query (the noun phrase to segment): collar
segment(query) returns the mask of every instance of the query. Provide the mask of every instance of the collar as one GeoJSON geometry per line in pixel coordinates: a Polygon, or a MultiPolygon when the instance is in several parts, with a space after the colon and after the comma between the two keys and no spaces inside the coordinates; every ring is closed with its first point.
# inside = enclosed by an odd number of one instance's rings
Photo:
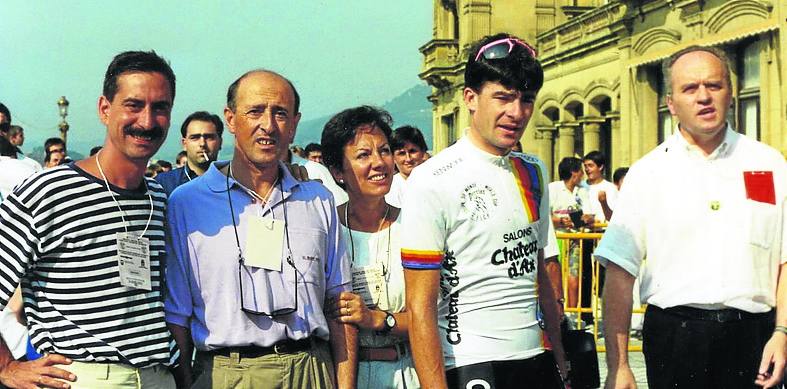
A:
{"type": "MultiPolygon", "coordinates": [[[[203,174],[202,178],[210,190],[214,192],[227,192],[227,176],[223,174],[220,170],[227,166],[232,161],[218,161],[212,163],[207,171],[203,174]]],[[[281,188],[286,195],[280,198],[286,197],[293,192],[296,187],[300,186],[301,183],[294,178],[286,167],[282,162],[278,162],[278,167],[280,175],[281,188]]],[[[231,177],[230,176],[229,181],[230,188],[240,188],[245,191],[250,189],[248,189],[231,177]]],[[[273,200],[280,187],[278,183],[271,194],[273,200]]]]}
{"type": "Polygon", "coordinates": [[[187,163],[182,167],[178,169],[182,169],[182,173],[181,175],[185,178],[186,182],[193,180],[199,177],[193,170],[189,168],[188,163],[187,163]]]}
{"type": "Polygon", "coordinates": [[[687,154],[697,156],[707,160],[712,160],[728,156],[739,139],[741,135],[732,129],[728,122],[723,131],[725,131],[723,140],[707,157],[703,155],[698,146],[689,144],[680,132],[680,130],[673,134],[673,141],[678,149],[685,151],[687,154]]]}
{"type": "Polygon", "coordinates": [[[509,160],[510,152],[502,156],[489,153],[479,148],[471,142],[466,134],[456,142],[456,146],[458,147],[462,154],[466,154],[493,165],[501,167],[509,167],[509,160]]]}

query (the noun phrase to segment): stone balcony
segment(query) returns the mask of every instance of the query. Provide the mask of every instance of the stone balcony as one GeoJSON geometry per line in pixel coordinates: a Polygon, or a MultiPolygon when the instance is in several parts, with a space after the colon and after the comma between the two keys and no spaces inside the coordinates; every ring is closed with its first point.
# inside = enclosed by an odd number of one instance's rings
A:
{"type": "Polygon", "coordinates": [[[422,71],[418,76],[434,87],[441,89],[451,85],[450,77],[455,76],[458,68],[462,66],[459,56],[459,49],[458,40],[454,39],[433,39],[418,49],[424,56],[422,71]]]}

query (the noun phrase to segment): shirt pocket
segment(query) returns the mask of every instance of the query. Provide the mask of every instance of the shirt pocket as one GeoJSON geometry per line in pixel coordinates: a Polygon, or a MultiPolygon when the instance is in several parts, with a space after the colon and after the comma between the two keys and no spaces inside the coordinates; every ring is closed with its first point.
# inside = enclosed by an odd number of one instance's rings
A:
{"type": "Polygon", "coordinates": [[[290,227],[288,231],[289,237],[286,245],[290,248],[292,261],[296,269],[292,272],[292,267],[288,265],[284,278],[291,282],[295,283],[297,278],[298,283],[304,282],[314,284],[322,284],[325,277],[326,246],[327,234],[324,230],[305,228],[294,228],[290,227]]]}
{"type": "Polygon", "coordinates": [[[745,228],[744,230],[748,236],[749,244],[765,250],[769,250],[773,244],[775,238],[778,225],[778,214],[776,205],[750,200],[746,200],[746,208],[747,214],[744,219],[745,228]]]}

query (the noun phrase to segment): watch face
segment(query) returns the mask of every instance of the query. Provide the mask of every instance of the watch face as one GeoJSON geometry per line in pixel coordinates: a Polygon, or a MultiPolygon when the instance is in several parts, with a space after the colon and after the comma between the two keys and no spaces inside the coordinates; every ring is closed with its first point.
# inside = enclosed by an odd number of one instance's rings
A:
{"type": "Polygon", "coordinates": [[[396,323],[395,317],[391,314],[388,314],[386,317],[385,322],[387,326],[387,327],[391,328],[395,327],[396,323]]]}

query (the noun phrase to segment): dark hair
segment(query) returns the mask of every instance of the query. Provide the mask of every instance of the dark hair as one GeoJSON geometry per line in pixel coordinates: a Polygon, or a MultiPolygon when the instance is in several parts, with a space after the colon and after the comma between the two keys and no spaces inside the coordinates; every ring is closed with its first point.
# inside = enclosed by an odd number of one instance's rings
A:
{"type": "Polygon", "coordinates": [[[0,103],[0,113],[4,114],[8,119],[8,123],[10,123],[12,120],[11,114],[8,108],[2,103],[0,103]]]}
{"type": "Polygon", "coordinates": [[[672,89],[671,79],[672,71],[672,67],[679,58],[687,54],[694,52],[706,52],[718,58],[723,65],[725,75],[724,76],[728,88],[732,88],[731,78],[730,61],[725,52],[719,48],[713,47],[695,45],[691,45],[674,53],[662,63],[662,73],[664,78],[663,80],[667,95],[672,95],[672,89]]]}
{"type": "Polygon", "coordinates": [[[117,81],[121,75],[134,72],[151,73],[155,72],[163,75],[167,80],[170,86],[171,98],[174,102],[176,88],[175,87],[175,75],[167,61],[155,53],[155,51],[146,52],[140,51],[126,51],[115,56],[106,70],[103,87],[103,96],[111,102],[114,98],[118,88],[117,81]]]}
{"type": "Polygon", "coordinates": [[[4,123],[0,123],[0,133],[2,133],[4,135],[9,131],[10,127],[10,123],[8,122],[2,122],[4,123]]]}
{"type": "Polygon", "coordinates": [[[520,39],[508,33],[501,33],[483,38],[472,45],[469,51],[469,57],[465,69],[465,86],[474,90],[479,91],[485,82],[498,82],[507,88],[515,89],[523,92],[528,91],[537,92],[541,89],[544,79],[543,70],[538,60],[532,56],[528,50],[520,45],[515,44],[510,54],[503,58],[489,60],[481,56],[477,62],[475,58],[482,47],[487,44],[494,41],[507,38],[520,39]]]}
{"type": "Polygon", "coordinates": [[[15,125],[11,125],[8,127],[7,134],[9,138],[14,136],[21,132],[25,131],[24,130],[21,126],[15,125]]]}
{"type": "Polygon", "coordinates": [[[219,116],[205,111],[196,111],[188,116],[184,121],[181,126],[180,132],[183,138],[185,138],[187,133],[187,128],[190,123],[195,120],[199,121],[210,122],[215,126],[217,134],[220,138],[222,136],[224,128],[223,123],[219,116]]]}
{"type": "Polygon", "coordinates": [[[229,86],[227,93],[227,107],[234,112],[236,108],[236,102],[237,90],[242,80],[248,76],[255,73],[266,73],[278,76],[288,83],[294,95],[294,112],[291,114],[295,114],[299,112],[300,101],[300,97],[294,85],[290,80],[278,73],[267,69],[257,69],[246,72],[242,75],[229,86]]]}
{"type": "Polygon", "coordinates": [[[606,166],[606,159],[604,155],[599,151],[592,151],[588,153],[588,154],[584,156],[583,161],[587,160],[591,160],[592,161],[598,166],[601,168],[605,168],[606,166]]]}
{"type": "Polygon", "coordinates": [[[582,161],[575,157],[564,157],[560,162],[558,166],[558,171],[560,180],[565,180],[571,177],[573,173],[582,170],[582,161]]]}
{"type": "Polygon", "coordinates": [[[626,176],[629,169],[628,167],[621,167],[617,169],[616,169],[613,174],[613,181],[616,185],[617,184],[626,176]]]}
{"type": "Polygon", "coordinates": [[[0,156],[11,157],[15,157],[18,149],[13,145],[10,142],[6,137],[0,136],[0,156]]]}
{"type": "Polygon", "coordinates": [[[417,127],[406,125],[397,128],[394,130],[390,140],[391,142],[392,151],[396,151],[405,147],[405,143],[409,142],[414,144],[420,148],[423,152],[427,152],[427,146],[422,133],[417,127]]]}
{"type": "Polygon", "coordinates": [[[333,168],[337,170],[342,170],[342,166],[344,153],[344,147],[354,139],[357,129],[362,126],[367,125],[379,128],[389,140],[391,136],[391,124],[393,121],[391,115],[383,109],[364,105],[358,107],[347,109],[333,116],[325,125],[322,133],[321,142],[323,152],[322,157],[324,165],[329,168],[333,168]]]}
{"type": "Polygon", "coordinates": [[[322,147],[320,144],[316,143],[311,143],[307,145],[304,150],[305,151],[307,155],[312,152],[320,152],[322,151],[322,147]]]}
{"type": "Polygon", "coordinates": [[[169,161],[163,160],[159,160],[156,162],[161,168],[166,169],[172,169],[172,165],[169,161]]]}
{"type": "Polygon", "coordinates": [[[65,142],[60,138],[57,137],[47,138],[44,144],[44,149],[46,153],[49,153],[49,148],[54,145],[61,145],[65,146],[65,142]]]}
{"type": "Polygon", "coordinates": [[[185,150],[181,150],[176,156],[176,157],[175,161],[177,162],[180,158],[188,156],[185,150]]]}
{"type": "Polygon", "coordinates": [[[89,156],[93,156],[99,152],[103,147],[104,146],[96,146],[92,148],[91,147],[89,154],[89,156]]]}

